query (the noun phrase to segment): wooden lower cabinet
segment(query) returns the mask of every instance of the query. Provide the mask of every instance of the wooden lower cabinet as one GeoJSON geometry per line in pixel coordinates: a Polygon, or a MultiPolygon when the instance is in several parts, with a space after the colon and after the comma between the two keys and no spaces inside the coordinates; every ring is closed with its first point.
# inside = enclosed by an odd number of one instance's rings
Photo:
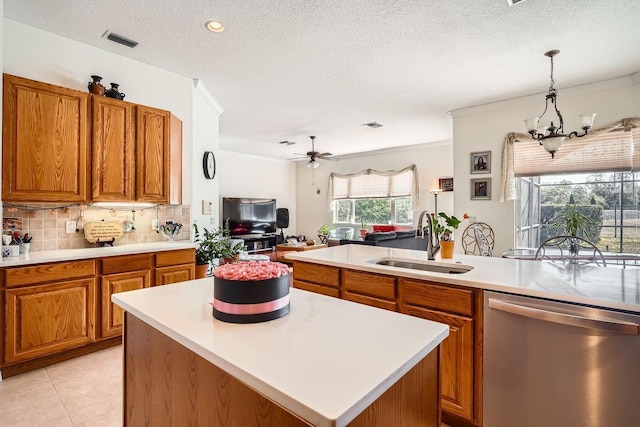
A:
{"type": "Polygon", "coordinates": [[[101,276],[101,332],[100,336],[103,338],[118,336],[122,334],[123,326],[123,310],[119,307],[111,302],[111,294],[150,287],[151,274],[149,269],[146,270],[101,276]]]}
{"type": "Polygon", "coordinates": [[[338,298],[340,297],[340,269],[335,267],[325,266],[310,263],[294,262],[293,275],[293,287],[313,292],[338,298]]]}
{"type": "Polygon", "coordinates": [[[50,284],[7,289],[5,293],[6,305],[6,333],[5,362],[9,363],[27,360],[88,344],[95,340],[96,280],[92,278],[59,282],[50,284]]]}
{"type": "Polygon", "coordinates": [[[441,344],[442,357],[441,362],[441,382],[442,404],[443,409],[467,419],[473,419],[473,320],[462,316],[439,312],[405,304],[400,311],[406,314],[449,325],[449,335],[441,344]]]}
{"type": "Polygon", "coordinates": [[[195,253],[194,249],[175,250],[177,251],[158,252],[155,256],[155,269],[154,286],[163,285],[191,280],[195,279],[195,253]]]}
{"type": "Polygon", "coordinates": [[[441,344],[441,400],[443,416],[443,422],[453,427],[482,426],[482,290],[474,289],[423,280],[411,279],[323,265],[293,261],[294,287],[406,314],[449,325],[449,336],[441,344]]]}

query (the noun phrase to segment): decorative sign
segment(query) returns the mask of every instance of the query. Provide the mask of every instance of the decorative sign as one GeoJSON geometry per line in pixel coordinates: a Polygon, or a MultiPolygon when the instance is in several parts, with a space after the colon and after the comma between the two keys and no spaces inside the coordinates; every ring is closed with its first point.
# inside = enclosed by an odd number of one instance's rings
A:
{"type": "Polygon", "coordinates": [[[91,243],[110,242],[114,240],[118,240],[122,238],[124,233],[122,224],[118,221],[112,220],[110,221],[87,222],[84,226],[84,235],[86,240],[91,243]]]}
{"type": "Polygon", "coordinates": [[[453,178],[440,178],[439,181],[439,187],[443,192],[454,191],[453,178]]]}

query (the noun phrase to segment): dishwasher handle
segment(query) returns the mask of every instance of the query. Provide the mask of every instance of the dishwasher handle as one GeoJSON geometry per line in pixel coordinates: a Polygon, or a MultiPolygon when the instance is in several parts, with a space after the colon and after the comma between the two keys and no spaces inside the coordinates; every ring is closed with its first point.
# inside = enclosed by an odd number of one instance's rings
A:
{"type": "Polygon", "coordinates": [[[497,310],[535,319],[590,329],[594,329],[631,335],[640,335],[640,325],[635,323],[622,321],[597,319],[571,314],[563,313],[541,309],[490,298],[487,303],[489,307],[497,310]]]}

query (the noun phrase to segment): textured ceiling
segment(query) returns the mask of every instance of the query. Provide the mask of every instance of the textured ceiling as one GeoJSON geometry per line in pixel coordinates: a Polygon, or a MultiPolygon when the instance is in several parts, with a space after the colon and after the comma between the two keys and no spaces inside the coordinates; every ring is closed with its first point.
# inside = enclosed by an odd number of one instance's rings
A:
{"type": "Polygon", "coordinates": [[[528,0],[510,8],[505,0],[219,0],[4,0],[4,17],[193,78],[201,79],[225,109],[220,119],[220,144],[222,149],[285,159],[310,149],[309,135],[317,135],[316,150],[337,155],[451,139],[453,126],[447,111],[547,91],[550,65],[542,53],[555,47],[562,51],[555,61],[556,88],[563,88],[629,75],[640,71],[640,0],[528,0]],[[140,43],[132,50],[101,38],[106,29],[140,43]],[[222,34],[209,33],[204,27],[205,20],[218,19],[226,26],[222,34]],[[360,125],[374,120],[385,125],[375,130],[360,125]],[[297,141],[297,145],[283,146],[276,143],[283,140],[297,141]]]}

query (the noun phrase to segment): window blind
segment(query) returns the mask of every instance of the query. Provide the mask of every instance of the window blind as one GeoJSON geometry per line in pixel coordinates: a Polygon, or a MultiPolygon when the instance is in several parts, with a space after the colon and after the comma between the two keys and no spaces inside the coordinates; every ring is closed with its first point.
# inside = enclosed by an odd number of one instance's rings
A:
{"type": "Polygon", "coordinates": [[[516,177],[549,175],[606,171],[640,171],[640,128],[634,123],[640,123],[639,119],[626,119],[608,127],[581,138],[574,137],[565,141],[552,159],[550,155],[538,142],[528,138],[518,138],[513,146],[514,160],[514,173],[516,177]]]}
{"type": "Polygon", "coordinates": [[[332,200],[351,199],[376,198],[404,197],[411,196],[415,203],[418,196],[417,181],[417,169],[415,165],[411,165],[401,170],[395,171],[380,171],[368,169],[355,174],[346,175],[334,173],[330,173],[330,196],[332,200]]]}

